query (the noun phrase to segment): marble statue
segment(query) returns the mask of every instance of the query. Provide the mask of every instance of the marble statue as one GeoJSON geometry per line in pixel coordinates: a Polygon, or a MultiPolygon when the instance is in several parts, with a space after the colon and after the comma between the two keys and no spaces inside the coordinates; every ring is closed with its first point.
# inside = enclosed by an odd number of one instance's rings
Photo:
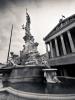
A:
{"type": "Polygon", "coordinates": [[[42,62],[38,59],[42,59],[40,57],[40,55],[37,50],[38,43],[36,42],[34,42],[34,38],[31,33],[30,30],[30,23],[31,25],[30,17],[27,11],[27,8],[26,11],[26,25],[23,24],[22,27],[23,30],[24,28],[25,32],[25,36],[23,38],[25,42],[25,45],[23,45],[23,49],[20,54],[21,58],[21,62],[22,60],[21,64],[36,64],[34,65],[39,64],[42,62]]]}

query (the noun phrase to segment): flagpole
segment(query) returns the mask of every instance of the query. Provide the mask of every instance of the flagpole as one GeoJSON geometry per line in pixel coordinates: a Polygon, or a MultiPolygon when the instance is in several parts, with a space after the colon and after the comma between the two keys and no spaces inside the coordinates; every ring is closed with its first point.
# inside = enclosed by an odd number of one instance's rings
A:
{"type": "Polygon", "coordinates": [[[7,62],[8,63],[9,56],[10,52],[11,42],[13,29],[13,25],[12,23],[11,32],[10,39],[8,51],[7,62]]]}

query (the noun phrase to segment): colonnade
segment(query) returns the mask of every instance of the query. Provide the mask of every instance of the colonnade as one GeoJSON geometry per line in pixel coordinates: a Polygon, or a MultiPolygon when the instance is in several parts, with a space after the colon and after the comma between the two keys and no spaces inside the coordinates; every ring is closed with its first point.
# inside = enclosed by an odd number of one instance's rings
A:
{"type": "MultiPolygon", "coordinates": [[[[62,52],[63,50],[63,55],[66,55],[67,54],[67,50],[65,49],[68,47],[66,47],[63,35],[63,32],[62,34],[54,38],[47,43],[46,44],[46,51],[49,56],[48,51],[48,44],[50,49],[50,50],[49,54],[50,52],[50,58],[56,57],[54,55],[54,50],[52,49],[55,49],[56,53],[57,58],[59,56],[61,56],[59,50],[60,46],[58,44],[57,37],[59,37],[61,41],[58,42],[61,42],[62,52]],[[55,46],[55,48],[53,48],[53,45],[52,40],[54,40],[55,46]]],[[[65,32],[64,36],[66,33],[69,41],[71,52],[75,52],[74,42],[73,41],[70,30],[66,31],[68,32],[65,32]]],[[[67,42],[67,41],[66,40],[66,42],[67,42]]]]}

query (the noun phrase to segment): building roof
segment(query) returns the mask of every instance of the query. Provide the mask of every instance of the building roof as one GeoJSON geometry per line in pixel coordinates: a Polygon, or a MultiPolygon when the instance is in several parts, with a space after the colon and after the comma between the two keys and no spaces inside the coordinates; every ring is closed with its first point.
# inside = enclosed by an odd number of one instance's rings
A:
{"type": "Polygon", "coordinates": [[[53,28],[51,32],[49,32],[49,34],[43,39],[46,40],[50,37],[57,33],[58,32],[66,26],[70,24],[75,21],[75,14],[71,15],[71,16],[64,19],[59,19],[62,21],[58,21],[60,22],[53,28]]]}

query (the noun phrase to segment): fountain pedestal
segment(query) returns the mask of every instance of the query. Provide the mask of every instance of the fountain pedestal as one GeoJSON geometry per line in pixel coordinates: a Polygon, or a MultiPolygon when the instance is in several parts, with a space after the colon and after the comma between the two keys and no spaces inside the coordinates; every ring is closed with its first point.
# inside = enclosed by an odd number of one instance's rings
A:
{"type": "Polygon", "coordinates": [[[44,68],[44,66],[42,65],[28,65],[24,66],[20,65],[22,66],[16,66],[12,71],[10,75],[10,79],[9,77],[8,80],[10,83],[14,83],[25,82],[36,82],[34,83],[39,82],[41,82],[39,83],[44,82],[44,71],[43,73],[42,68],[44,68]]]}
{"type": "Polygon", "coordinates": [[[56,73],[57,69],[43,69],[44,73],[44,77],[45,77],[47,82],[50,83],[59,83],[60,82],[57,77],[56,73]]]}

